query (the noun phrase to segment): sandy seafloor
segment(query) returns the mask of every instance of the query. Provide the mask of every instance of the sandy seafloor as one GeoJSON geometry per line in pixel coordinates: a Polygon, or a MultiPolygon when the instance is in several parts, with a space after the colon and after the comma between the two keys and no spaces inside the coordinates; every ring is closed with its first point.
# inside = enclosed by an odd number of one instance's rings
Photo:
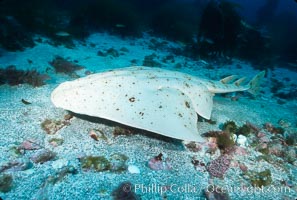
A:
{"type": "MultiPolygon", "coordinates": [[[[211,182],[207,171],[203,172],[196,170],[191,162],[191,157],[195,156],[206,163],[216,158],[218,154],[213,155],[201,153],[195,153],[186,148],[182,142],[177,140],[168,140],[151,135],[139,133],[134,135],[114,137],[112,133],[116,123],[97,123],[74,117],[69,125],[64,127],[54,135],[48,135],[41,127],[41,123],[46,119],[62,119],[67,112],[61,109],[55,108],[50,99],[51,92],[57,85],[67,80],[73,80],[69,76],[62,74],[57,74],[52,70],[48,73],[51,78],[46,85],[36,88],[26,85],[12,86],[4,85],[0,86],[0,166],[11,161],[21,159],[29,159],[35,151],[27,151],[18,158],[11,149],[26,140],[33,140],[44,148],[51,150],[57,154],[56,159],[40,164],[34,164],[32,168],[22,171],[4,172],[13,175],[13,186],[10,192],[0,193],[0,197],[5,200],[48,199],[54,200],[79,199],[112,199],[111,193],[122,182],[129,181],[133,184],[144,187],[160,187],[174,185],[175,191],[168,191],[162,194],[158,191],[147,192],[139,189],[135,192],[143,199],[202,199],[202,192],[211,182]],[[122,153],[129,157],[126,165],[136,165],[140,170],[140,174],[132,174],[127,170],[120,173],[108,171],[101,172],[87,171],[82,170],[78,158],[82,155],[109,156],[115,153],[122,153]],[[154,171],[147,166],[148,160],[160,153],[166,154],[170,161],[172,166],[171,170],[154,171]],[[78,171],[77,175],[69,174],[55,184],[44,185],[49,177],[59,173],[60,167],[73,165],[78,171]],[[108,139],[96,141],[89,136],[89,131],[93,129],[101,129],[108,139]],[[48,143],[50,138],[63,138],[64,142],[61,146],[54,147],[48,143]],[[177,187],[194,186],[196,190],[177,191],[177,187]],[[33,104],[27,105],[22,104],[21,99],[25,99],[33,104]]],[[[204,62],[192,60],[182,56],[174,56],[174,63],[162,63],[161,59],[170,54],[170,48],[184,48],[180,43],[169,42],[164,47],[154,49],[149,48],[151,36],[147,35],[139,39],[124,39],[104,33],[91,35],[84,43],[76,41],[76,48],[70,49],[61,46],[55,47],[44,42],[22,52],[4,53],[0,59],[0,67],[14,65],[19,69],[36,69],[44,74],[47,68],[51,66],[47,63],[57,55],[74,60],[86,68],[76,73],[83,77],[86,70],[93,72],[101,72],[106,70],[131,66],[131,60],[136,59],[137,65],[141,65],[145,56],[155,53],[159,57],[158,61],[162,64],[163,68],[181,71],[202,77],[217,80],[224,75],[236,74],[246,76],[250,78],[258,72],[246,63],[239,61],[234,61],[232,65],[214,66],[216,69],[208,69],[204,62]],[[101,57],[97,55],[98,51],[113,48],[119,51],[123,47],[130,50],[115,58],[111,56],[101,57]],[[181,68],[174,68],[177,63],[183,64],[181,68]],[[30,65],[28,59],[34,61],[30,65]]],[[[219,130],[219,126],[228,120],[234,120],[239,126],[248,121],[260,127],[265,123],[269,122],[276,126],[281,119],[290,124],[290,129],[296,129],[296,123],[297,105],[295,100],[286,101],[282,104],[270,93],[271,77],[283,82],[285,87],[296,84],[297,76],[296,72],[277,68],[268,71],[268,76],[263,80],[261,97],[254,99],[244,94],[236,101],[220,96],[215,96],[212,117],[218,123],[214,125],[204,122],[198,122],[199,132],[203,133],[212,130],[219,130]]],[[[237,190],[228,193],[232,199],[296,199],[297,162],[295,165],[285,163],[286,167],[272,164],[263,161],[255,162],[255,156],[262,154],[247,146],[248,155],[236,158],[252,170],[259,171],[269,168],[272,172],[273,184],[276,188],[282,187],[281,179],[288,179],[289,175],[293,181],[290,191],[280,192],[276,191],[252,192],[237,190]]],[[[248,181],[243,178],[238,167],[230,167],[223,180],[215,178],[212,183],[222,186],[232,186],[245,185],[249,187],[248,181]]]]}

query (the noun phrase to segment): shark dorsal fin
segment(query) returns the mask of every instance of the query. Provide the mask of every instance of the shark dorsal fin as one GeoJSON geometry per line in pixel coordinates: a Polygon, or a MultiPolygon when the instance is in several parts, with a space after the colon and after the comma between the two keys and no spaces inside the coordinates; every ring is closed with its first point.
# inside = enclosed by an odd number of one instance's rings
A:
{"type": "Polygon", "coordinates": [[[228,76],[220,80],[221,83],[226,84],[227,84],[233,81],[237,76],[235,75],[230,75],[232,76],[228,76]]]}
{"type": "Polygon", "coordinates": [[[234,82],[234,83],[236,86],[240,86],[246,79],[246,77],[243,77],[239,79],[234,82]]]}

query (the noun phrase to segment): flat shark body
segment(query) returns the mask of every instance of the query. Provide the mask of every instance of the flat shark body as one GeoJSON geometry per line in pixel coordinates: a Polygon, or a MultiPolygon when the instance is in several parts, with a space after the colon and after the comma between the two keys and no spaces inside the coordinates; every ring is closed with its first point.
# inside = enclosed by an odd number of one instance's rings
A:
{"type": "Polygon", "coordinates": [[[95,74],[72,81],[65,82],[61,84],[52,92],[51,99],[55,106],[77,113],[106,119],[137,128],[142,129],[173,138],[189,141],[205,141],[198,132],[197,125],[197,114],[207,119],[210,119],[213,103],[213,97],[215,93],[223,93],[247,90],[252,93],[256,93],[259,86],[259,80],[264,76],[264,72],[260,72],[254,79],[247,84],[242,86],[243,78],[234,82],[234,76],[227,77],[219,81],[212,81],[200,78],[176,71],[166,70],[159,68],[141,67],[131,67],[95,74]]]}

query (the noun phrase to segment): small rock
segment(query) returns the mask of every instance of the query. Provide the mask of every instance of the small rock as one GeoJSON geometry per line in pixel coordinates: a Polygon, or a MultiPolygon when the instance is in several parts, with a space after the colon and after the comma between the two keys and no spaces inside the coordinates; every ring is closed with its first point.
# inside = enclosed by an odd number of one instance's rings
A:
{"type": "Polygon", "coordinates": [[[279,125],[283,128],[287,128],[291,127],[291,123],[283,119],[280,119],[278,122],[279,125]]]}
{"type": "Polygon", "coordinates": [[[215,153],[215,152],[218,148],[217,142],[217,138],[215,137],[209,137],[208,140],[207,144],[206,142],[208,148],[207,152],[211,153],[215,153]]]}
{"type": "Polygon", "coordinates": [[[127,169],[126,160],[127,162],[128,158],[126,155],[118,153],[114,153],[116,154],[111,155],[109,161],[110,159],[111,166],[110,170],[112,171],[119,172],[123,171],[127,169]]]}
{"type": "Polygon", "coordinates": [[[119,57],[120,55],[118,51],[113,48],[111,48],[107,50],[106,53],[106,54],[111,56],[114,57],[119,57]]]}
{"type": "Polygon", "coordinates": [[[69,162],[68,160],[64,159],[59,159],[55,161],[53,161],[52,166],[54,169],[60,169],[64,167],[68,166],[69,162]]]}
{"type": "Polygon", "coordinates": [[[132,174],[139,174],[140,172],[140,170],[137,166],[133,165],[129,165],[128,167],[128,171],[132,174]]]}
{"type": "Polygon", "coordinates": [[[100,140],[99,139],[98,136],[94,130],[90,130],[89,132],[89,136],[96,141],[100,140]]]}
{"type": "Polygon", "coordinates": [[[100,50],[97,52],[97,56],[102,56],[103,57],[107,56],[105,53],[100,50]]]}
{"type": "Polygon", "coordinates": [[[228,156],[224,155],[221,156],[215,159],[208,163],[208,165],[206,167],[207,170],[212,177],[214,177],[223,178],[225,173],[227,172],[230,166],[231,162],[230,158],[228,156]]]}
{"type": "Polygon", "coordinates": [[[42,164],[48,161],[52,160],[56,157],[56,153],[48,150],[47,150],[44,149],[40,151],[36,153],[30,158],[34,163],[38,163],[42,164]]]}
{"type": "Polygon", "coordinates": [[[243,156],[248,154],[248,153],[245,148],[238,146],[237,145],[234,149],[234,154],[237,155],[243,156]]]}
{"type": "Polygon", "coordinates": [[[32,140],[26,140],[21,143],[21,145],[17,148],[21,149],[28,150],[37,150],[41,148],[41,146],[34,141],[32,140]]]}
{"type": "Polygon", "coordinates": [[[248,167],[247,166],[243,164],[239,164],[239,169],[240,167],[241,171],[246,172],[248,171],[248,167]]]}
{"type": "Polygon", "coordinates": [[[51,146],[56,147],[62,145],[64,143],[64,139],[62,138],[50,138],[52,139],[48,139],[50,140],[48,141],[50,145],[53,145],[51,146]]]}
{"type": "Polygon", "coordinates": [[[85,71],[85,75],[91,75],[93,73],[91,71],[87,70],[85,71]]]}
{"type": "Polygon", "coordinates": [[[129,51],[126,47],[122,47],[120,50],[120,51],[125,52],[129,52],[129,51]]]}
{"type": "Polygon", "coordinates": [[[247,145],[247,137],[242,135],[238,135],[237,140],[236,141],[238,145],[242,147],[246,147],[247,145]]]}
{"type": "Polygon", "coordinates": [[[172,168],[171,164],[170,163],[168,158],[163,157],[163,155],[161,152],[158,156],[154,156],[156,157],[150,159],[148,163],[149,168],[153,170],[171,170],[172,168]]]}
{"type": "Polygon", "coordinates": [[[64,116],[64,120],[69,120],[73,118],[73,115],[69,114],[67,114],[64,116]]]}
{"type": "Polygon", "coordinates": [[[257,135],[258,138],[261,138],[266,136],[267,135],[263,132],[258,132],[257,135]]]}
{"type": "Polygon", "coordinates": [[[191,163],[193,164],[195,169],[201,172],[204,172],[205,170],[205,166],[206,166],[204,162],[198,159],[196,158],[198,157],[193,156],[195,157],[192,157],[191,163]]]}
{"type": "Polygon", "coordinates": [[[262,143],[269,143],[270,141],[270,139],[266,136],[262,137],[260,137],[259,142],[262,143]]]}
{"type": "Polygon", "coordinates": [[[234,133],[231,137],[231,138],[235,143],[238,139],[238,136],[235,134],[234,133]]]}
{"type": "Polygon", "coordinates": [[[121,135],[128,136],[135,134],[135,130],[131,128],[126,128],[117,126],[117,128],[116,126],[113,132],[113,135],[116,137],[121,135]]]}
{"type": "Polygon", "coordinates": [[[191,142],[184,145],[189,149],[189,150],[193,152],[197,152],[202,150],[202,146],[200,144],[193,142],[191,142]]]}
{"type": "Polygon", "coordinates": [[[290,163],[294,163],[297,159],[297,156],[295,148],[290,147],[286,147],[285,152],[286,152],[284,157],[284,161],[285,160],[290,163]]]}
{"type": "Polygon", "coordinates": [[[1,166],[0,167],[0,173],[3,172],[11,172],[22,171],[32,168],[33,165],[32,164],[29,160],[25,159],[19,159],[21,160],[17,160],[11,161],[1,166]]]}
{"type": "Polygon", "coordinates": [[[269,147],[269,153],[275,155],[279,157],[284,157],[284,156],[286,153],[285,149],[284,149],[282,144],[276,142],[274,143],[270,143],[268,147],[269,147]]]}

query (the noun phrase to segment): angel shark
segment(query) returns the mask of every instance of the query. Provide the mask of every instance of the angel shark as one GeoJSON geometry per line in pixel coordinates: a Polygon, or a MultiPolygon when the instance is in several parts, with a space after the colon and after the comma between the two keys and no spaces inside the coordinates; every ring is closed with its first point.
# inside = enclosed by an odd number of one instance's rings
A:
{"type": "Polygon", "coordinates": [[[234,80],[236,76],[230,76],[218,81],[214,81],[203,79],[183,73],[159,68],[141,67],[131,67],[113,70],[107,72],[99,73],[60,84],[51,94],[51,100],[55,106],[61,108],[77,113],[106,119],[137,128],[142,129],[173,138],[189,141],[204,141],[197,129],[197,114],[207,119],[210,119],[213,105],[213,97],[215,93],[225,93],[239,91],[247,91],[253,94],[257,94],[259,87],[259,83],[265,74],[264,70],[258,74],[247,84],[243,85],[245,78],[234,80]]]}

